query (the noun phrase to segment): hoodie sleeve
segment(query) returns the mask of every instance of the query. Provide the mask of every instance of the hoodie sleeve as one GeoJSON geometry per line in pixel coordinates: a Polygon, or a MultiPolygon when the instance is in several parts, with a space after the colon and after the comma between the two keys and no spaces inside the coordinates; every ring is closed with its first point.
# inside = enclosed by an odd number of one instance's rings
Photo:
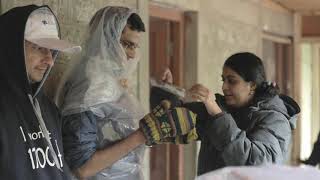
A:
{"type": "Polygon", "coordinates": [[[221,151],[224,162],[227,166],[234,165],[258,165],[266,163],[281,163],[285,158],[288,147],[291,137],[291,129],[287,118],[281,113],[273,111],[264,111],[260,110],[252,114],[252,120],[256,122],[252,130],[247,132],[238,128],[234,119],[231,114],[225,113],[217,117],[211,117],[206,124],[206,138],[208,138],[210,143],[214,145],[217,150],[221,151]]]}
{"type": "Polygon", "coordinates": [[[95,152],[97,148],[97,128],[96,119],[93,113],[88,111],[77,114],[74,114],[63,117],[63,139],[64,151],[65,159],[71,170],[74,170],[80,167],[91,158],[91,157],[95,152]]]}

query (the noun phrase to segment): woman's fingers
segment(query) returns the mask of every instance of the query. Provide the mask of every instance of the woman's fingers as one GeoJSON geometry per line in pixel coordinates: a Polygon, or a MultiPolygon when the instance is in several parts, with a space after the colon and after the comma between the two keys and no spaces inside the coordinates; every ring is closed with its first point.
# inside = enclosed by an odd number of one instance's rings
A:
{"type": "Polygon", "coordinates": [[[193,86],[187,91],[188,95],[192,97],[193,99],[204,102],[209,98],[210,93],[209,89],[204,86],[200,84],[197,84],[193,86]]]}
{"type": "Polygon", "coordinates": [[[213,93],[207,88],[201,84],[196,84],[190,88],[187,92],[187,97],[188,95],[195,101],[200,101],[204,103],[209,114],[214,115],[219,113],[222,112],[222,111],[213,98],[213,93]]]}

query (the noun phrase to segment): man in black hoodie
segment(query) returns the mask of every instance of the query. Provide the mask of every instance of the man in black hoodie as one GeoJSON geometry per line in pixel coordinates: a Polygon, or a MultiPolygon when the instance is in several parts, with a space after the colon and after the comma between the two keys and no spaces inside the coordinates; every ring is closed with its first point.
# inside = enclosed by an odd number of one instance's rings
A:
{"type": "Polygon", "coordinates": [[[41,88],[54,63],[54,61],[59,51],[68,52],[73,52],[81,50],[79,46],[74,46],[67,42],[60,39],[59,26],[56,18],[48,6],[40,6],[31,5],[27,6],[14,8],[0,16],[0,83],[1,85],[0,94],[0,179],[11,180],[50,180],[48,179],[56,180],[69,179],[69,174],[64,161],[63,154],[61,134],[61,120],[56,106],[42,93],[41,88]]]}

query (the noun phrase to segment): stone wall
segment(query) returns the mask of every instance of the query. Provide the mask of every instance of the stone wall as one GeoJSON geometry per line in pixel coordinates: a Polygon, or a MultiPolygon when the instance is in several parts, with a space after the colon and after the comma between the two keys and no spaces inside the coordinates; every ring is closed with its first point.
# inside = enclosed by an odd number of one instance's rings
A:
{"type": "MultiPolygon", "coordinates": [[[[67,39],[72,42],[78,44],[82,45],[84,38],[88,22],[97,10],[105,6],[110,5],[126,6],[135,9],[140,13],[146,14],[146,5],[143,1],[137,0],[67,0],[69,1],[63,0],[2,0],[1,3],[2,7],[2,11],[4,12],[11,8],[16,6],[20,6],[30,4],[34,4],[41,5],[45,4],[49,5],[52,10],[56,14],[60,24],[62,38],[67,39]]],[[[140,76],[142,69],[148,68],[148,52],[146,47],[147,41],[147,35],[144,35],[142,41],[142,54],[143,54],[140,65],[139,70],[133,77],[133,82],[134,92],[139,96],[141,91],[146,91],[146,86],[138,86],[137,78],[142,78],[141,81],[148,81],[148,74],[141,73],[147,77],[140,76]],[[144,87],[144,90],[140,89],[144,87]]],[[[54,84],[58,81],[60,77],[66,68],[66,66],[73,57],[65,55],[60,55],[52,71],[46,87],[50,87],[49,90],[49,95],[52,95],[54,91],[56,91],[54,84]]],[[[144,106],[146,110],[148,107],[148,100],[143,100],[144,106]]],[[[142,17],[145,22],[147,22],[148,17],[146,15],[142,16],[142,17]]]]}
{"type": "Polygon", "coordinates": [[[226,58],[232,54],[241,51],[249,51],[261,56],[262,54],[262,33],[269,33],[287,37],[293,35],[293,18],[291,13],[272,10],[262,5],[261,1],[251,0],[203,0],[199,1],[185,0],[153,0],[152,3],[164,6],[179,8],[188,11],[194,11],[198,12],[198,32],[197,41],[198,47],[197,62],[196,66],[192,65],[193,68],[197,68],[196,71],[197,82],[202,83],[207,86],[215,92],[221,92],[221,68],[226,58]]]}

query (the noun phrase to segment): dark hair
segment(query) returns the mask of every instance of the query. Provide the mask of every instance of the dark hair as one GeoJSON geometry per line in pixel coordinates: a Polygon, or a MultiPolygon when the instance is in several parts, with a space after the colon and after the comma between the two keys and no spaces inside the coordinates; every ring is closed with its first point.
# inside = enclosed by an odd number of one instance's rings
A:
{"type": "Polygon", "coordinates": [[[279,88],[276,84],[275,87],[271,82],[267,82],[266,79],[265,71],[262,60],[259,57],[252,53],[246,52],[240,52],[242,53],[237,53],[231,56],[225,61],[224,66],[230,68],[238,74],[247,82],[253,82],[256,84],[255,97],[257,99],[274,97],[274,96],[279,94],[279,88]]]}
{"type": "Polygon", "coordinates": [[[129,18],[128,17],[127,24],[128,24],[130,29],[134,31],[143,32],[145,32],[145,26],[142,20],[138,14],[134,13],[132,13],[129,18]]]}

